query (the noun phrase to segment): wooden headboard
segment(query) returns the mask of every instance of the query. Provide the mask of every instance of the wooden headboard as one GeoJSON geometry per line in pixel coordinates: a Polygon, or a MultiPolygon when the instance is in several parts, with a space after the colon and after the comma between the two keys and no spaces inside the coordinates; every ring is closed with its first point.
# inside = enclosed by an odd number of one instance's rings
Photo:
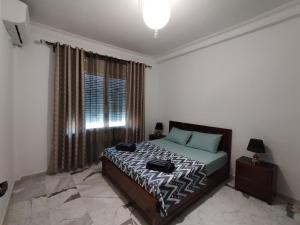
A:
{"type": "Polygon", "coordinates": [[[206,126],[202,125],[192,124],[174,121],[169,121],[169,131],[174,127],[185,130],[202,132],[205,133],[218,134],[222,134],[222,138],[218,149],[223,151],[227,153],[228,154],[229,164],[230,165],[231,152],[232,134],[232,130],[230,129],[221,128],[206,126]]]}

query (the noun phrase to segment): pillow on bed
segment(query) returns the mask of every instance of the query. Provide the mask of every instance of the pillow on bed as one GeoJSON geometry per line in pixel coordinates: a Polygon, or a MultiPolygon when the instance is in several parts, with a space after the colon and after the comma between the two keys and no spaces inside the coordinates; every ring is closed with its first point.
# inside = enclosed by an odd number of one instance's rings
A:
{"type": "Polygon", "coordinates": [[[190,147],[215,153],[218,151],[218,147],[221,140],[222,135],[205,133],[197,132],[194,131],[190,140],[186,145],[186,146],[190,147]]]}
{"type": "Polygon", "coordinates": [[[182,130],[177,128],[173,127],[170,132],[166,137],[165,139],[166,139],[173,142],[183,145],[185,145],[189,139],[192,133],[191,131],[182,130]]]}

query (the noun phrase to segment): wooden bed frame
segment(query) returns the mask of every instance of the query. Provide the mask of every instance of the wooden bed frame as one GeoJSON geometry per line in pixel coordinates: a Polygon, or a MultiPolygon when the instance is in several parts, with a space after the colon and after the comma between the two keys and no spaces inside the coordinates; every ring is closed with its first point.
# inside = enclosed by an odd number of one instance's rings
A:
{"type": "Polygon", "coordinates": [[[102,157],[102,174],[105,176],[121,190],[123,194],[133,202],[137,208],[152,225],[163,225],[167,223],[181,212],[217,186],[225,180],[229,178],[230,168],[231,149],[232,133],[231,129],[226,129],[206,126],[172,121],[169,121],[169,131],[174,127],[181,129],[216,134],[223,134],[222,139],[219,146],[219,150],[227,152],[228,156],[228,161],[226,165],[209,176],[208,177],[208,182],[206,186],[200,190],[188,196],[179,204],[175,205],[168,210],[168,217],[160,217],[159,203],[158,200],[146,191],[138,184],[117,167],[108,159],[106,157],[102,157]]]}

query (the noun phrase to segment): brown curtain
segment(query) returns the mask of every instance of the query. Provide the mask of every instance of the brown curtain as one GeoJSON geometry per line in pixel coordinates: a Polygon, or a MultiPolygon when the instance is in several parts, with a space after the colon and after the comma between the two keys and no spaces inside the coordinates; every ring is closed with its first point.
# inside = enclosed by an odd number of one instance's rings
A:
{"type": "MultiPolygon", "coordinates": [[[[120,111],[119,107],[122,106],[116,97],[112,102],[110,98],[112,94],[110,88],[112,87],[111,83],[112,83],[114,79],[119,79],[127,81],[127,76],[126,63],[118,61],[112,59],[110,60],[103,58],[96,54],[91,53],[87,53],[86,63],[85,67],[86,69],[86,73],[96,76],[104,76],[104,110],[103,127],[97,128],[91,128],[87,129],[87,136],[86,140],[87,144],[87,150],[91,153],[88,162],[91,163],[96,162],[99,160],[101,152],[103,152],[105,148],[113,146],[120,142],[125,142],[125,134],[126,130],[125,127],[112,126],[108,123],[113,120],[113,115],[120,111]]],[[[119,92],[116,88],[114,91],[119,92]]]]}
{"type": "Polygon", "coordinates": [[[144,88],[145,64],[132,62],[129,62],[127,68],[127,89],[128,87],[127,94],[127,110],[126,133],[126,142],[139,142],[144,140],[145,132],[145,107],[144,92],[145,92],[144,88]]]}
{"type": "Polygon", "coordinates": [[[86,164],[86,145],[85,140],[86,136],[85,127],[84,102],[84,51],[77,48],[71,48],[70,46],[57,44],[55,54],[54,93],[53,131],[53,145],[50,154],[50,159],[48,169],[48,173],[54,173],[72,170],[82,167],[86,164]]]}
{"type": "Polygon", "coordinates": [[[107,147],[113,146],[120,142],[139,142],[144,140],[144,85],[145,65],[140,63],[128,62],[100,56],[96,54],[85,52],[83,50],[65,45],[57,44],[55,53],[54,94],[53,133],[53,142],[48,169],[48,173],[53,173],[74,170],[99,161],[100,155],[107,147]],[[88,122],[87,106],[88,98],[93,98],[94,92],[92,97],[86,94],[85,81],[86,75],[90,75],[102,77],[102,83],[104,91],[103,108],[97,108],[94,114],[98,116],[103,116],[103,125],[94,127],[86,125],[86,118],[88,122]],[[117,82],[125,82],[125,87],[121,85],[117,82]],[[120,114],[122,118],[123,124],[119,124],[120,118],[120,114]],[[121,96],[126,96],[124,100],[121,96]]]}

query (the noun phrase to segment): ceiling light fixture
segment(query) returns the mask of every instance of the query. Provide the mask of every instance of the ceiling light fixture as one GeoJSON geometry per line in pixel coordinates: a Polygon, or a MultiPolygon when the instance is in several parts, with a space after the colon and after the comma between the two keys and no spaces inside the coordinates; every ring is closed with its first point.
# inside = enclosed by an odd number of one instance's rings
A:
{"type": "Polygon", "coordinates": [[[149,28],[154,30],[154,38],[157,38],[159,28],[160,29],[161,29],[166,26],[170,18],[171,14],[171,9],[170,0],[142,0],[143,19],[145,23],[149,28]]]}

